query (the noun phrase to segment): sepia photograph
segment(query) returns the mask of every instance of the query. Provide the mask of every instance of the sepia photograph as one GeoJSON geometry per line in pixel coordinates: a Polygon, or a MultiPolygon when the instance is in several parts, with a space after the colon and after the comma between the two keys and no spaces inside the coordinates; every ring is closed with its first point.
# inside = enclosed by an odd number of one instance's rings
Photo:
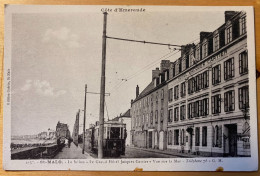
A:
{"type": "Polygon", "coordinates": [[[175,171],[216,170],[217,166],[222,166],[231,171],[252,171],[258,169],[256,87],[254,19],[253,7],[205,7],[127,6],[25,5],[5,5],[4,97],[4,170],[65,170],[69,168],[73,170],[133,170],[137,165],[148,171],[175,171]]]}

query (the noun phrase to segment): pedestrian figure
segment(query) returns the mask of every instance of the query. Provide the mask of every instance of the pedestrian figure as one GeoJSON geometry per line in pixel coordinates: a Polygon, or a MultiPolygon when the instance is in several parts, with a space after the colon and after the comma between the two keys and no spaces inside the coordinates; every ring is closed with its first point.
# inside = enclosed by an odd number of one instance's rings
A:
{"type": "Polygon", "coordinates": [[[65,146],[68,146],[68,140],[69,139],[65,138],[65,146]]]}
{"type": "Polygon", "coordinates": [[[73,139],[69,138],[68,143],[68,147],[70,148],[72,140],[73,139]]]}

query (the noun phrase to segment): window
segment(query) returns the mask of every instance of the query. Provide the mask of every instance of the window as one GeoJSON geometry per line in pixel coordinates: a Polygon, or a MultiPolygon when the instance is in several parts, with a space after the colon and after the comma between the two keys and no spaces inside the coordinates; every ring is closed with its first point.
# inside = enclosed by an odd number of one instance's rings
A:
{"type": "Polygon", "coordinates": [[[207,127],[205,126],[203,127],[202,128],[202,146],[207,146],[207,127]]]}
{"type": "Polygon", "coordinates": [[[160,114],[160,118],[161,124],[163,122],[164,116],[164,111],[165,110],[161,109],[160,114]]]}
{"type": "Polygon", "coordinates": [[[214,51],[217,51],[219,48],[219,35],[216,35],[213,40],[214,44],[214,51]]]}
{"type": "Polygon", "coordinates": [[[179,62],[179,73],[183,72],[182,71],[182,59],[180,57],[179,62]]]}
{"type": "Polygon", "coordinates": [[[176,68],[176,64],[174,62],[173,66],[172,71],[173,69],[173,75],[171,76],[175,77],[175,73],[176,69],[174,68],[176,68]]]}
{"type": "Polygon", "coordinates": [[[193,117],[199,117],[200,116],[199,111],[199,109],[200,101],[197,101],[193,103],[193,110],[192,108],[193,112],[193,117]]]}
{"type": "Polygon", "coordinates": [[[185,145],[185,132],[183,128],[181,131],[181,145],[185,145]]]}
{"type": "Polygon", "coordinates": [[[172,102],[173,98],[173,89],[172,88],[168,90],[168,101],[171,102],[172,102]]]}
{"type": "Polygon", "coordinates": [[[180,108],[180,120],[184,120],[186,115],[186,106],[184,105],[183,104],[180,108]]]}
{"type": "Polygon", "coordinates": [[[162,89],[161,92],[161,100],[164,100],[164,89],[162,89]]]}
{"type": "Polygon", "coordinates": [[[205,70],[202,74],[201,83],[201,88],[204,89],[202,88],[207,88],[209,85],[209,74],[208,69],[206,72],[205,70]]]}
{"type": "Polygon", "coordinates": [[[194,91],[199,91],[201,88],[201,79],[202,75],[200,74],[198,75],[196,77],[195,76],[193,81],[195,82],[193,82],[194,88],[193,87],[194,91]]]}
{"type": "Polygon", "coordinates": [[[227,80],[233,77],[234,77],[234,58],[232,58],[228,59],[228,60],[224,62],[224,79],[227,80]]]}
{"type": "Polygon", "coordinates": [[[219,94],[211,97],[213,98],[211,99],[212,101],[212,114],[222,113],[221,112],[221,95],[219,94]]]}
{"type": "Polygon", "coordinates": [[[172,122],[173,118],[173,110],[171,108],[168,113],[168,122],[172,122]]]}
{"type": "Polygon", "coordinates": [[[201,60],[200,57],[200,48],[198,47],[196,51],[196,59],[197,61],[201,60]]]}
{"type": "Polygon", "coordinates": [[[156,110],[155,113],[155,123],[158,123],[158,110],[156,110]]]}
{"type": "Polygon", "coordinates": [[[190,54],[189,57],[189,67],[192,66],[195,59],[195,52],[194,52],[190,54]]]}
{"type": "Polygon", "coordinates": [[[193,118],[193,116],[192,112],[193,106],[192,108],[193,103],[189,103],[188,106],[188,117],[189,119],[193,118]]]}
{"type": "Polygon", "coordinates": [[[201,116],[205,116],[209,114],[209,109],[208,111],[209,106],[208,103],[209,105],[209,100],[210,99],[206,98],[202,100],[201,101],[201,106],[200,110],[201,110],[200,114],[201,116]]]}
{"type": "Polygon", "coordinates": [[[179,130],[174,130],[174,145],[179,145],[179,130]]]}
{"type": "Polygon", "coordinates": [[[178,121],[179,119],[179,107],[175,107],[177,108],[174,108],[174,121],[178,121]]]}
{"type": "Polygon", "coordinates": [[[246,51],[242,52],[239,56],[239,73],[242,74],[248,73],[248,56],[246,51]]]}
{"type": "Polygon", "coordinates": [[[227,28],[226,31],[226,44],[231,42],[232,40],[232,26],[231,26],[227,28]]]}
{"type": "Polygon", "coordinates": [[[208,54],[208,47],[207,43],[205,43],[202,48],[203,50],[203,58],[205,58],[208,54]]]}
{"type": "Polygon", "coordinates": [[[150,124],[153,124],[153,112],[151,112],[150,115],[150,124]]]}
{"type": "Polygon", "coordinates": [[[246,33],[247,32],[246,25],[246,17],[245,16],[241,18],[240,21],[241,22],[240,25],[241,28],[240,33],[241,35],[246,33]]]}
{"type": "Polygon", "coordinates": [[[239,88],[239,109],[242,109],[249,108],[249,91],[248,86],[243,86],[245,87],[239,88]]]}
{"type": "Polygon", "coordinates": [[[179,85],[178,85],[174,87],[174,99],[178,99],[179,97],[179,85]]]}
{"type": "Polygon", "coordinates": [[[188,94],[192,94],[194,92],[193,83],[193,78],[192,78],[188,80],[188,94]]]}
{"type": "Polygon", "coordinates": [[[221,65],[220,64],[212,68],[212,83],[213,85],[217,84],[221,82],[221,65]]]}
{"type": "Polygon", "coordinates": [[[184,81],[182,84],[181,82],[181,94],[180,92],[181,96],[181,97],[185,97],[186,95],[186,85],[184,81]]]}
{"type": "Polygon", "coordinates": [[[190,64],[190,59],[189,55],[187,55],[185,60],[186,62],[186,69],[189,68],[190,64]]]}
{"type": "Polygon", "coordinates": [[[200,129],[201,128],[197,127],[195,129],[195,146],[199,146],[200,144],[200,129]]]}
{"type": "Polygon", "coordinates": [[[234,111],[235,107],[235,94],[234,90],[233,90],[226,92],[224,95],[224,100],[225,112],[227,112],[234,111]]]}
{"type": "Polygon", "coordinates": [[[172,145],[172,137],[173,139],[172,135],[172,133],[171,129],[168,133],[168,145],[172,145]]]}

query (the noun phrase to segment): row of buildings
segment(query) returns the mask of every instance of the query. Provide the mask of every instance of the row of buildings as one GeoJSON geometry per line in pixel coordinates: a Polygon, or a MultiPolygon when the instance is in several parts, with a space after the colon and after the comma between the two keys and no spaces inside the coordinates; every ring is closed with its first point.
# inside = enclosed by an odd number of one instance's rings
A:
{"type": "Polygon", "coordinates": [[[200,42],[197,44],[188,44],[181,47],[181,57],[173,62],[166,60],[162,60],[159,68],[152,70],[151,82],[139,94],[139,86],[136,87],[136,98],[131,101],[131,126],[130,143],[136,147],[153,148],[178,152],[196,154],[204,156],[250,156],[250,128],[249,99],[249,89],[247,40],[246,17],[246,12],[225,11],[225,23],[212,32],[200,32],[200,42]]]}
{"type": "Polygon", "coordinates": [[[56,131],[55,131],[51,129],[49,127],[47,131],[44,131],[34,135],[21,135],[13,136],[10,138],[14,140],[17,139],[38,139],[51,140],[56,139],[56,131]]]}

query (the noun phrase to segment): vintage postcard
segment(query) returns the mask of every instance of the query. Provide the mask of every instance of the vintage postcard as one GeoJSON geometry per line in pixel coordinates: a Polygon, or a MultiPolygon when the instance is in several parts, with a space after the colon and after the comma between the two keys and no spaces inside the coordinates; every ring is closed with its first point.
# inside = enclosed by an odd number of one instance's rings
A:
{"type": "Polygon", "coordinates": [[[152,6],[111,6],[47,5],[5,5],[4,67],[4,130],[3,165],[5,170],[74,170],[131,171],[138,167],[146,171],[214,171],[218,169],[226,171],[258,171],[258,156],[255,59],[254,12],[252,7],[196,7],[152,6]]]}

